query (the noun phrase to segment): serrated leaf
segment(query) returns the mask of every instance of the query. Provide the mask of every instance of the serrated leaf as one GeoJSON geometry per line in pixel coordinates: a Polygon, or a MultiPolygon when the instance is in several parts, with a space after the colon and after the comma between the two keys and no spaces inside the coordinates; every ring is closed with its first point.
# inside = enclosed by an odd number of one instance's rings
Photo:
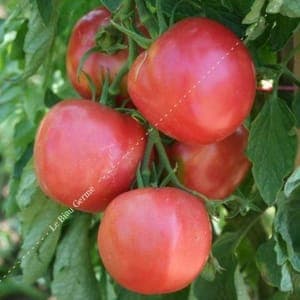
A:
{"type": "Polygon", "coordinates": [[[32,160],[27,163],[27,164],[23,170],[23,171],[20,182],[18,191],[16,195],[16,199],[17,203],[21,209],[28,207],[31,202],[33,199],[34,194],[38,191],[38,185],[34,171],[34,168],[32,160]]]}
{"type": "Polygon", "coordinates": [[[25,118],[20,119],[20,121],[16,124],[15,128],[14,139],[14,145],[17,151],[15,152],[24,151],[25,146],[26,148],[28,144],[29,144],[33,142],[34,137],[36,128],[35,129],[35,125],[31,122],[25,117],[25,118]]]}
{"type": "Polygon", "coordinates": [[[244,24],[251,24],[259,21],[261,15],[261,11],[264,5],[265,1],[266,0],[255,0],[251,7],[251,8],[250,12],[246,15],[242,22],[244,24]]]}
{"type": "Polygon", "coordinates": [[[277,259],[276,254],[274,249],[275,247],[275,242],[274,240],[270,240],[265,243],[260,245],[260,246],[257,251],[256,256],[256,262],[258,269],[259,269],[263,279],[270,285],[278,288],[280,287],[281,279],[281,266],[277,265],[277,259]]]}
{"type": "Polygon", "coordinates": [[[19,209],[19,208],[16,202],[16,195],[18,191],[19,185],[19,179],[13,178],[12,177],[9,183],[9,195],[6,199],[3,204],[3,207],[6,217],[10,217],[17,213],[17,212],[19,209]]]}
{"type": "Polygon", "coordinates": [[[253,165],[252,171],[257,186],[265,202],[269,205],[273,204],[276,200],[276,196],[282,187],[284,178],[291,172],[293,168],[297,145],[296,135],[292,134],[292,129],[294,125],[294,118],[284,101],[276,98],[272,98],[266,101],[262,110],[252,124],[250,132],[247,153],[253,165]]]}
{"type": "MultiPolygon", "coordinates": [[[[51,19],[46,26],[40,13],[36,3],[32,4],[32,11],[31,16],[28,23],[28,31],[25,37],[24,45],[25,59],[26,62],[25,67],[25,71],[23,75],[23,79],[29,77],[35,73],[40,66],[44,63],[47,56],[53,43],[55,38],[56,28],[58,16],[58,9],[52,9],[51,19]]],[[[54,2],[56,3],[59,1],[57,0],[54,2]]],[[[55,4],[56,6],[59,4],[55,4]]]]}
{"type": "Polygon", "coordinates": [[[57,227],[53,232],[49,227],[65,209],[52,200],[47,199],[40,190],[36,190],[33,196],[31,196],[30,205],[23,209],[20,214],[20,217],[22,225],[22,234],[24,238],[21,251],[21,266],[23,273],[23,281],[29,284],[34,283],[37,279],[45,274],[54,255],[61,232],[61,227],[57,227]]]}
{"type": "Polygon", "coordinates": [[[285,16],[287,16],[293,18],[300,17],[300,2],[297,0],[270,0],[270,1],[266,9],[267,12],[270,13],[279,13],[285,16]]]}
{"type": "Polygon", "coordinates": [[[294,198],[287,199],[286,197],[282,196],[279,198],[277,211],[274,222],[274,227],[276,231],[282,239],[286,244],[288,259],[294,269],[298,272],[300,272],[300,237],[299,233],[300,223],[300,201],[298,197],[294,198]]]}
{"type": "Polygon", "coordinates": [[[84,299],[93,300],[99,300],[99,285],[95,278],[95,276],[91,262],[89,252],[89,226],[92,218],[86,214],[80,214],[74,218],[58,247],[54,266],[53,277],[53,281],[51,285],[52,292],[55,297],[60,300],[80,300],[84,299]]]}

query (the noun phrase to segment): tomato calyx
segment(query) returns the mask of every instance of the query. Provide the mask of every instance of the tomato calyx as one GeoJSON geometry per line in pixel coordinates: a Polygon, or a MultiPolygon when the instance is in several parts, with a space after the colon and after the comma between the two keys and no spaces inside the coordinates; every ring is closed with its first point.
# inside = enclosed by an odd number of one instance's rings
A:
{"type": "Polygon", "coordinates": [[[117,52],[128,48],[128,46],[125,40],[124,35],[119,32],[112,24],[108,24],[107,26],[103,27],[97,32],[96,37],[96,41],[97,49],[102,52],[109,54],[109,55],[114,54],[117,52]]]}

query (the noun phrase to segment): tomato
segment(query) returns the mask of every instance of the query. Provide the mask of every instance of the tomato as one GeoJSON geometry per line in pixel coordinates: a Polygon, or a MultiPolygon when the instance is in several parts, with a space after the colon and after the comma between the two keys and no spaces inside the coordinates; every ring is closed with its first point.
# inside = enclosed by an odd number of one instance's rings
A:
{"type": "Polygon", "coordinates": [[[232,194],[244,178],[250,167],[250,163],[245,154],[248,138],[248,131],[242,126],[237,129],[235,133],[223,140],[214,144],[204,145],[189,145],[178,142],[172,145],[169,154],[172,160],[178,162],[178,174],[181,181],[188,187],[203,194],[212,199],[222,199],[227,197],[232,194]]]}
{"type": "Polygon", "coordinates": [[[51,109],[41,122],[36,138],[34,149],[34,157],[36,173],[39,182],[42,189],[48,196],[69,207],[88,212],[96,212],[104,209],[110,200],[120,193],[128,190],[134,178],[139,163],[143,156],[145,145],[145,131],[135,120],[128,116],[120,114],[109,108],[87,100],[69,100],[60,102],[51,109]]]}
{"type": "Polygon", "coordinates": [[[134,103],[148,121],[164,133],[182,142],[207,144],[223,139],[233,133],[246,117],[251,109],[255,95],[256,87],[255,72],[252,60],[247,49],[235,34],[218,22],[205,18],[187,18],[174,25],[154,42],[147,51],[139,55],[135,61],[128,75],[128,91],[134,103]]]}
{"type": "MultiPolygon", "coordinates": [[[[105,74],[109,73],[111,79],[114,78],[128,58],[128,50],[121,50],[111,55],[98,52],[91,54],[84,63],[82,70],[84,71],[78,79],[77,75],[77,71],[81,58],[87,51],[95,46],[95,36],[99,28],[103,27],[109,24],[111,16],[110,12],[104,8],[97,8],[99,9],[92,10],[78,21],[73,30],[69,41],[66,59],[67,70],[68,76],[74,87],[81,96],[88,99],[92,98],[92,92],[90,88],[89,83],[84,73],[88,74],[91,79],[97,88],[97,96],[101,95],[102,88],[102,84],[105,78],[105,74]]],[[[125,75],[121,85],[121,96],[127,96],[127,79],[125,75]]]]}
{"type": "Polygon", "coordinates": [[[212,234],[209,218],[205,206],[201,200],[187,193],[175,188],[142,188],[144,189],[133,190],[118,196],[109,205],[105,212],[99,229],[98,238],[99,253],[107,270],[116,281],[127,289],[144,294],[170,293],[181,289],[190,284],[204,267],[211,249],[212,234]]]}

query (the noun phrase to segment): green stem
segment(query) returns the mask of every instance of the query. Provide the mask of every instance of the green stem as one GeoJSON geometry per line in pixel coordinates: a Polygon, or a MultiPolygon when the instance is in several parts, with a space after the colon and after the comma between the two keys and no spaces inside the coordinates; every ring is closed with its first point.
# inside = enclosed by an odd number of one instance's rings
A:
{"type": "Polygon", "coordinates": [[[162,9],[161,0],[156,0],[156,6],[158,22],[159,32],[159,36],[164,32],[166,31],[168,27],[164,16],[163,13],[162,9]]]}
{"type": "Polygon", "coordinates": [[[136,175],[137,185],[138,188],[142,188],[148,185],[146,184],[145,184],[143,176],[141,172],[141,167],[139,164],[139,167],[138,167],[136,175]]]}
{"type": "Polygon", "coordinates": [[[203,200],[208,201],[208,198],[204,195],[195,191],[192,190],[186,187],[180,182],[175,173],[171,165],[166,152],[158,131],[152,127],[149,131],[150,135],[150,138],[152,138],[155,145],[161,162],[164,166],[170,177],[170,181],[171,181],[173,185],[193,195],[203,199],[203,200]]]}
{"type": "Polygon", "coordinates": [[[289,62],[297,53],[298,52],[300,51],[300,42],[297,46],[292,49],[291,50],[287,56],[282,62],[281,64],[283,67],[287,67],[286,66],[289,62]]]}
{"type": "Polygon", "coordinates": [[[151,171],[150,170],[150,165],[151,157],[153,149],[154,143],[152,139],[150,138],[148,138],[146,148],[144,157],[141,168],[141,172],[145,185],[148,186],[150,182],[151,171]]]}
{"type": "Polygon", "coordinates": [[[105,77],[103,82],[101,96],[99,102],[104,105],[108,105],[109,91],[109,74],[107,73],[105,73],[105,77]]]}
{"type": "Polygon", "coordinates": [[[262,212],[261,212],[253,218],[243,230],[241,234],[235,243],[233,249],[236,250],[242,241],[246,236],[250,230],[256,223],[261,217],[264,212],[263,210],[262,212]]]}
{"type": "Polygon", "coordinates": [[[120,92],[120,85],[123,78],[128,72],[130,67],[132,64],[136,56],[136,46],[134,42],[133,42],[131,38],[128,38],[129,51],[129,55],[127,60],[125,64],[122,67],[117,75],[114,79],[109,89],[109,93],[112,95],[118,95],[120,92]]]}
{"type": "Polygon", "coordinates": [[[147,142],[145,153],[142,165],[142,170],[144,170],[148,169],[151,158],[152,151],[153,151],[154,142],[150,137],[147,142]]]}
{"type": "Polygon", "coordinates": [[[116,20],[120,20],[122,22],[123,20],[128,18],[128,16],[134,8],[134,4],[133,0],[123,0],[122,3],[122,4],[119,8],[119,10],[115,13],[113,18],[116,20]]]}
{"type": "Polygon", "coordinates": [[[299,77],[298,79],[296,75],[287,68],[285,68],[287,67],[283,68],[283,73],[293,81],[296,85],[300,86],[300,81],[299,77]]]}
{"type": "Polygon", "coordinates": [[[150,13],[145,4],[145,1],[143,0],[135,0],[139,16],[141,23],[145,25],[152,39],[156,39],[158,36],[159,28],[158,30],[158,25],[152,14],[150,13]]]}
{"type": "Polygon", "coordinates": [[[146,38],[140,34],[129,29],[128,29],[122,25],[120,25],[111,20],[111,24],[115,27],[120,31],[126,35],[134,40],[138,45],[144,49],[146,49],[151,45],[152,41],[151,39],[146,38]]]}

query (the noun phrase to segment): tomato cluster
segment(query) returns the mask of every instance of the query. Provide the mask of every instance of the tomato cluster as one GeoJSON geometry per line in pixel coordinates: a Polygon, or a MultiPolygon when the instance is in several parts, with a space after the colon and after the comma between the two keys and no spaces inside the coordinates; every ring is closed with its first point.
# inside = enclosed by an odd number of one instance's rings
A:
{"type": "MultiPolygon", "coordinates": [[[[69,43],[67,55],[67,69],[69,78],[74,87],[85,100],[67,99],[54,106],[43,119],[38,130],[34,150],[35,171],[41,188],[48,196],[69,207],[88,212],[105,211],[99,228],[98,243],[100,255],[107,270],[115,280],[128,289],[145,294],[167,293],[182,289],[193,281],[203,268],[211,250],[212,235],[209,217],[203,200],[176,187],[149,187],[132,189],[139,166],[144,163],[143,159],[153,128],[146,130],[138,119],[89,100],[92,96],[89,80],[96,86],[96,95],[101,95],[104,80],[108,75],[112,81],[128,58],[128,50],[120,50],[111,55],[93,51],[83,60],[84,55],[96,45],[95,36],[99,29],[109,24],[111,15],[105,8],[99,8],[90,12],[75,24],[69,43]]],[[[165,148],[170,160],[177,167],[178,178],[185,187],[213,199],[222,199],[231,195],[245,177],[250,165],[244,153],[247,145],[248,132],[242,125],[252,106],[255,94],[255,73],[251,58],[245,46],[230,30],[213,20],[198,17],[182,20],[174,25],[153,42],[149,49],[139,54],[129,71],[128,77],[123,77],[121,94],[129,96],[147,122],[177,141],[165,148]]]]}

